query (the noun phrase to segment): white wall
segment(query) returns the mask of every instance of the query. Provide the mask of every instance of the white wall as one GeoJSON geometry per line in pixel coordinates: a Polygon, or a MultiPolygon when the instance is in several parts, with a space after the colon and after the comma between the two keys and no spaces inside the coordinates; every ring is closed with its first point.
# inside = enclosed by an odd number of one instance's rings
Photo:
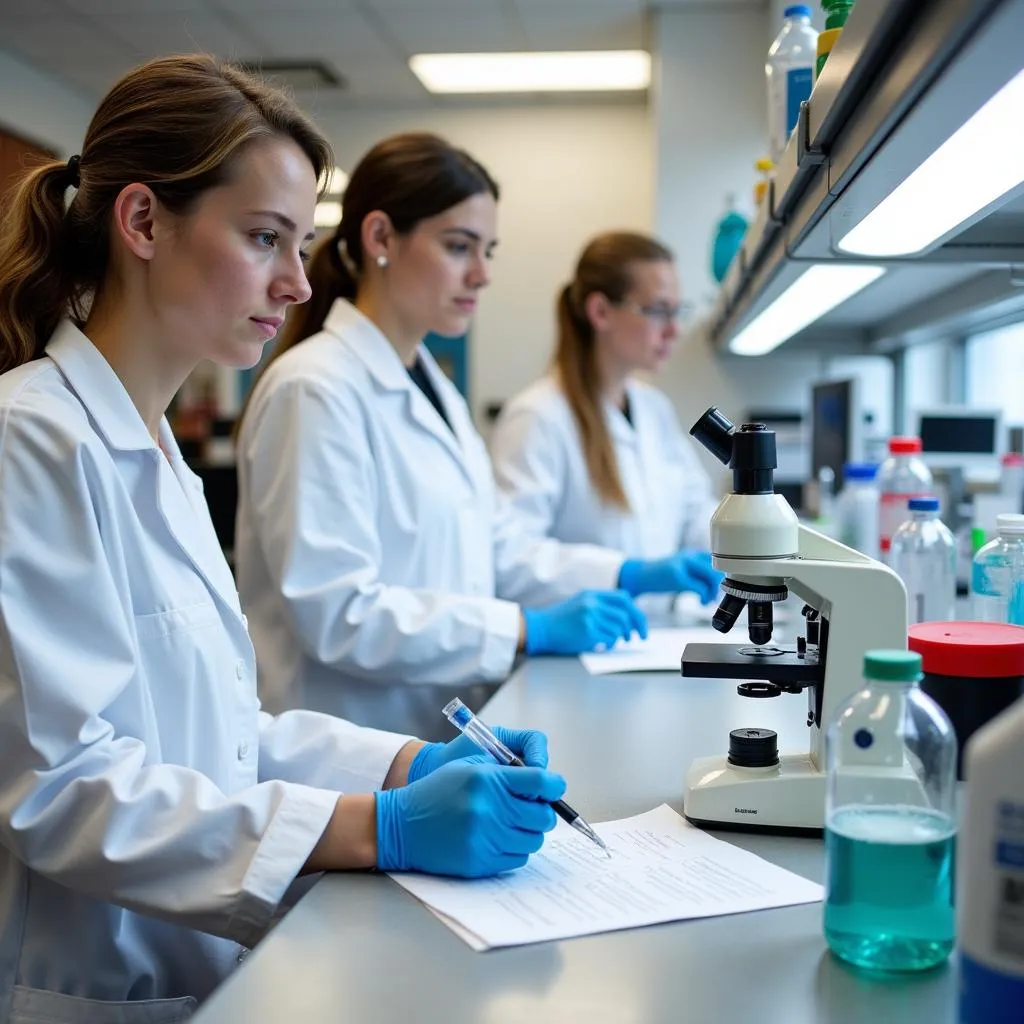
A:
{"type": "Polygon", "coordinates": [[[84,134],[93,113],[93,104],[71,88],[40,72],[20,59],[0,51],[0,126],[31,141],[53,148],[63,157],[79,152],[84,134]]]}
{"type": "Polygon", "coordinates": [[[471,341],[471,400],[478,424],[485,426],[482,413],[487,402],[506,400],[545,371],[554,339],[554,303],[557,290],[567,280],[584,241],[599,231],[619,227],[650,231],[652,220],[653,149],[647,108],[641,105],[580,105],[514,106],[426,111],[354,111],[313,112],[334,143],[339,165],[348,170],[378,139],[402,130],[436,130],[481,160],[502,186],[499,214],[500,245],[493,268],[493,282],[481,302],[471,341]]]}

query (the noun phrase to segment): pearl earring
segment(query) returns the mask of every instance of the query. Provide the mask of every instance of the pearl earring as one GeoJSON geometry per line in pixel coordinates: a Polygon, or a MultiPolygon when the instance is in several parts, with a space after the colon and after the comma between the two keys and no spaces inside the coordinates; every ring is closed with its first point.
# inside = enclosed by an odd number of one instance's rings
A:
{"type": "Polygon", "coordinates": [[[388,257],[384,254],[380,254],[376,259],[376,264],[379,268],[383,269],[388,266],[388,257]]]}

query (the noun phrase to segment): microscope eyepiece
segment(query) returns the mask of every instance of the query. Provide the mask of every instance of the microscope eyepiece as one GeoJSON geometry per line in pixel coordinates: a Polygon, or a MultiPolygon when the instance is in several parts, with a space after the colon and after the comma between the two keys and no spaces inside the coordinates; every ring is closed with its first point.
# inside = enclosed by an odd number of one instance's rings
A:
{"type": "Polygon", "coordinates": [[[716,407],[712,407],[691,427],[690,434],[720,461],[733,470],[733,494],[771,494],[774,490],[773,472],[777,466],[776,435],[762,423],[744,423],[739,430],[716,407]]]}
{"type": "Polygon", "coordinates": [[[688,432],[724,465],[729,465],[733,451],[733,438],[734,424],[715,407],[710,407],[688,432]]]}

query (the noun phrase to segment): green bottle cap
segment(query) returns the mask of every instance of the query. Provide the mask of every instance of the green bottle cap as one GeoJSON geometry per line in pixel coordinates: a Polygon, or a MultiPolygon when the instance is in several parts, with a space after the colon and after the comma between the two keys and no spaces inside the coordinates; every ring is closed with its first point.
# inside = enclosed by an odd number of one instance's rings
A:
{"type": "Polygon", "coordinates": [[[865,653],[863,671],[864,677],[870,680],[888,682],[917,682],[921,677],[922,658],[918,653],[904,650],[874,650],[865,653]]]}
{"type": "Polygon", "coordinates": [[[980,548],[984,546],[987,541],[986,530],[982,527],[973,527],[971,531],[971,540],[972,554],[976,554],[980,548]]]}

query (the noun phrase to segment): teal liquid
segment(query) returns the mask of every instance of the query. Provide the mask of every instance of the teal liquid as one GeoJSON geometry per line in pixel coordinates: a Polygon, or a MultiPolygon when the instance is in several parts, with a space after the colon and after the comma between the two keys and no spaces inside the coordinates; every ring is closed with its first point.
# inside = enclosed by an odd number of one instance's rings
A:
{"type": "Polygon", "coordinates": [[[835,956],[859,966],[879,970],[923,970],[945,961],[954,947],[955,932],[954,891],[955,826],[949,817],[936,812],[910,807],[848,805],[830,815],[825,831],[827,862],[824,926],[826,939],[835,956]]]}

